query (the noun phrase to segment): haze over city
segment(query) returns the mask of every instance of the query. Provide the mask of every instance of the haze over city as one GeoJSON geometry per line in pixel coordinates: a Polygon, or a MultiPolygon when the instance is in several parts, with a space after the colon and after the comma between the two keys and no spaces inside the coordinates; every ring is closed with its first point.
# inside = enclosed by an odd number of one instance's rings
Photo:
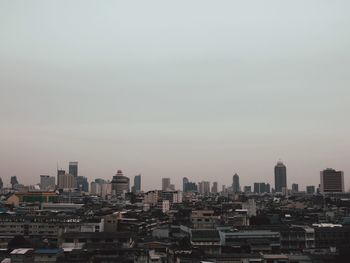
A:
{"type": "Polygon", "coordinates": [[[79,173],[89,179],[100,178],[111,179],[119,168],[130,178],[139,173],[143,176],[143,189],[148,190],[161,187],[161,177],[170,177],[179,189],[184,175],[194,181],[208,180],[230,185],[234,172],[239,174],[242,186],[258,181],[273,182],[274,166],[280,158],[287,165],[288,185],[299,183],[300,187],[319,184],[321,170],[330,167],[344,171],[347,191],[350,185],[347,175],[350,171],[350,126],[348,118],[350,111],[349,96],[350,66],[349,1],[259,1],[161,1],[56,1],[0,1],[0,117],[1,121],[0,152],[1,177],[7,186],[11,176],[16,175],[20,182],[26,184],[37,183],[41,174],[56,175],[57,161],[59,167],[67,168],[68,161],[79,161],[79,173]]]}

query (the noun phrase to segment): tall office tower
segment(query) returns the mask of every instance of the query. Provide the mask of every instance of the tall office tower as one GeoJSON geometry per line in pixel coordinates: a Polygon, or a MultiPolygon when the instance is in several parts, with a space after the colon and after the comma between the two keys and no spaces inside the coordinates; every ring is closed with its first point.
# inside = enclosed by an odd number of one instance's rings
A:
{"type": "Polygon", "coordinates": [[[265,187],[266,193],[270,193],[271,192],[271,188],[269,183],[266,183],[265,187]]]}
{"type": "Polygon", "coordinates": [[[337,171],[331,168],[328,168],[323,171],[320,172],[320,192],[323,193],[340,193],[344,192],[344,175],[343,171],[337,171]]]}
{"type": "Polygon", "coordinates": [[[183,192],[186,192],[186,186],[189,182],[188,178],[187,177],[183,177],[183,181],[182,179],[183,185],[183,190],[182,188],[183,192]]]}
{"type": "Polygon", "coordinates": [[[315,194],[315,186],[306,186],[306,193],[309,194],[315,194]]]}
{"type": "Polygon", "coordinates": [[[76,188],[76,179],[73,175],[69,174],[59,174],[58,177],[58,188],[63,189],[72,189],[76,188]]]}
{"type": "Polygon", "coordinates": [[[162,190],[165,191],[169,190],[170,189],[171,181],[170,183],[170,178],[162,178],[162,190]]]}
{"type": "Polygon", "coordinates": [[[69,162],[69,174],[70,174],[76,177],[78,176],[78,162],[69,162]]]}
{"type": "Polygon", "coordinates": [[[198,183],[199,193],[205,195],[209,194],[210,192],[210,182],[208,181],[203,181],[198,183]]]}
{"type": "Polygon", "coordinates": [[[274,169],[275,185],[275,192],[282,192],[283,189],[287,189],[287,172],[286,167],[280,160],[275,167],[274,169]]]}
{"type": "Polygon", "coordinates": [[[0,178],[0,189],[4,188],[3,187],[3,182],[1,176],[0,178]]]}
{"type": "Polygon", "coordinates": [[[57,169],[57,186],[59,189],[61,184],[62,186],[62,182],[59,180],[63,177],[61,176],[66,174],[65,170],[59,169],[57,169]]]}
{"type": "Polygon", "coordinates": [[[89,192],[89,184],[87,178],[82,176],[77,176],[76,178],[76,182],[77,188],[81,191],[85,192],[89,192]]]}
{"type": "Polygon", "coordinates": [[[124,193],[129,192],[130,186],[130,181],[128,177],[124,176],[122,171],[120,170],[118,170],[116,175],[115,176],[114,175],[111,183],[112,185],[112,194],[119,196],[123,194],[124,193]]]}
{"type": "Polygon", "coordinates": [[[213,182],[213,184],[211,190],[212,193],[217,193],[218,191],[218,183],[217,182],[213,182]]]}
{"type": "Polygon", "coordinates": [[[50,190],[54,190],[55,188],[55,178],[54,176],[44,175],[40,175],[40,189],[46,191],[50,190]]]}
{"type": "Polygon", "coordinates": [[[137,175],[134,178],[133,194],[134,193],[140,193],[141,191],[141,174],[137,175]]]}
{"type": "Polygon", "coordinates": [[[233,193],[238,193],[240,192],[240,188],[239,177],[236,173],[233,177],[232,189],[233,193]]]}
{"type": "Polygon", "coordinates": [[[294,193],[298,193],[299,191],[298,184],[294,183],[292,185],[292,192],[294,193]]]}

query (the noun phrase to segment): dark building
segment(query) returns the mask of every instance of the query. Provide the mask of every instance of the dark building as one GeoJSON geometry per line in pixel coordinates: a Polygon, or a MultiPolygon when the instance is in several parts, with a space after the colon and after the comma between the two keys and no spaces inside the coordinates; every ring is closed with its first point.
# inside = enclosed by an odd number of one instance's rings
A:
{"type": "Polygon", "coordinates": [[[183,181],[182,179],[183,183],[183,192],[186,192],[186,184],[190,182],[189,181],[187,177],[183,177],[183,181]]]}
{"type": "Polygon", "coordinates": [[[284,188],[285,190],[287,187],[287,174],[286,167],[283,163],[279,161],[275,167],[274,169],[275,185],[275,192],[282,192],[284,188]]]}
{"type": "Polygon", "coordinates": [[[4,188],[3,187],[3,182],[1,176],[0,178],[0,189],[4,188]]]}
{"type": "Polygon", "coordinates": [[[70,174],[76,177],[78,176],[78,162],[69,162],[69,174],[70,174]]]}
{"type": "Polygon", "coordinates": [[[299,191],[299,189],[298,184],[294,184],[296,183],[292,184],[292,192],[294,193],[298,193],[299,191]]]}
{"type": "Polygon", "coordinates": [[[261,194],[266,193],[270,193],[270,184],[266,183],[254,183],[254,193],[261,194]]]}
{"type": "Polygon", "coordinates": [[[239,177],[236,173],[234,176],[233,174],[233,178],[232,189],[233,193],[238,193],[240,192],[240,188],[239,177]]]}
{"type": "Polygon", "coordinates": [[[130,181],[128,177],[124,176],[122,171],[118,169],[117,173],[113,178],[111,182],[112,186],[112,193],[115,195],[119,196],[123,194],[124,193],[129,192],[130,185],[130,181]]]}
{"type": "Polygon", "coordinates": [[[251,186],[244,186],[244,193],[251,193],[252,192],[251,189],[252,191],[251,186]]]}
{"type": "Polygon", "coordinates": [[[141,190],[141,174],[138,174],[140,175],[136,175],[134,178],[134,182],[133,191],[135,193],[139,193],[141,190]]]}
{"type": "Polygon", "coordinates": [[[19,183],[16,176],[11,176],[10,182],[12,187],[13,189],[14,187],[15,186],[19,184],[19,183]]]}
{"type": "Polygon", "coordinates": [[[344,192],[344,175],[342,171],[337,171],[333,169],[329,168],[322,171],[321,170],[320,179],[320,192],[323,193],[340,193],[344,192]]]}
{"type": "Polygon", "coordinates": [[[185,184],[185,187],[184,192],[197,192],[198,190],[197,184],[193,182],[189,182],[185,184]]]}
{"type": "Polygon", "coordinates": [[[62,175],[63,177],[66,173],[65,170],[59,169],[57,169],[57,181],[56,179],[57,183],[57,185],[59,188],[61,184],[62,186],[61,178],[62,180],[62,175]]]}
{"type": "Polygon", "coordinates": [[[306,193],[309,194],[315,194],[315,186],[307,186],[306,189],[306,193]]]}
{"type": "Polygon", "coordinates": [[[89,192],[89,184],[87,178],[82,176],[77,176],[76,178],[76,182],[77,188],[81,191],[85,192],[89,192]]]}

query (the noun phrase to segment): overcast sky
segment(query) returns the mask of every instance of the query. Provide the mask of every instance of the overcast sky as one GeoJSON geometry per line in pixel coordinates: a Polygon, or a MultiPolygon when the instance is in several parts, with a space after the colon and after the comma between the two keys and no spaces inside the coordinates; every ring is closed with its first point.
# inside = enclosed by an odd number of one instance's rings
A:
{"type": "Polygon", "coordinates": [[[232,184],[232,174],[239,173],[242,186],[258,181],[273,182],[273,167],[280,158],[287,166],[288,185],[299,183],[302,190],[308,184],[319,185],[319,171],[329,166],[345,172],[346,190],[350,185],[348,174],[350,170],[350,88],[350,0],[232,1],[181,0],[173,1],[30,1],[0,0],[0,175],[7,186],[10,176],[17,175],[20,183],[31,184],[39,182],[39,174],[56,175],[56,165],[66,169],[69,161],[79,161],[79,173],[91,179],[99,177],[110,180],[118,168],[131,177],[142,172],[143,189],[161,188],[161,177],[170,177],[179,188],[183,176],[197,182],[201,180],[218,181],[221,189],[221,184],[232,184]]]}

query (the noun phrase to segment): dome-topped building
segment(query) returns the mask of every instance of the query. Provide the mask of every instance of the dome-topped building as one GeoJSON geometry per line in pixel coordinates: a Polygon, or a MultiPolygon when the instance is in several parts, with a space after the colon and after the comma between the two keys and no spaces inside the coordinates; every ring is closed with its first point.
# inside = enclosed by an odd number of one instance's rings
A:
{"type": "Polygon", "coordinates": [[[121,195],[124,193],[129,192],[130,179],[128,177],[124,176],[122,171],[120,170],[118,170],[116,175],[115,176],[114,175],[111,183],[112,185],[112,193],[115,195],[121,195]]]}

